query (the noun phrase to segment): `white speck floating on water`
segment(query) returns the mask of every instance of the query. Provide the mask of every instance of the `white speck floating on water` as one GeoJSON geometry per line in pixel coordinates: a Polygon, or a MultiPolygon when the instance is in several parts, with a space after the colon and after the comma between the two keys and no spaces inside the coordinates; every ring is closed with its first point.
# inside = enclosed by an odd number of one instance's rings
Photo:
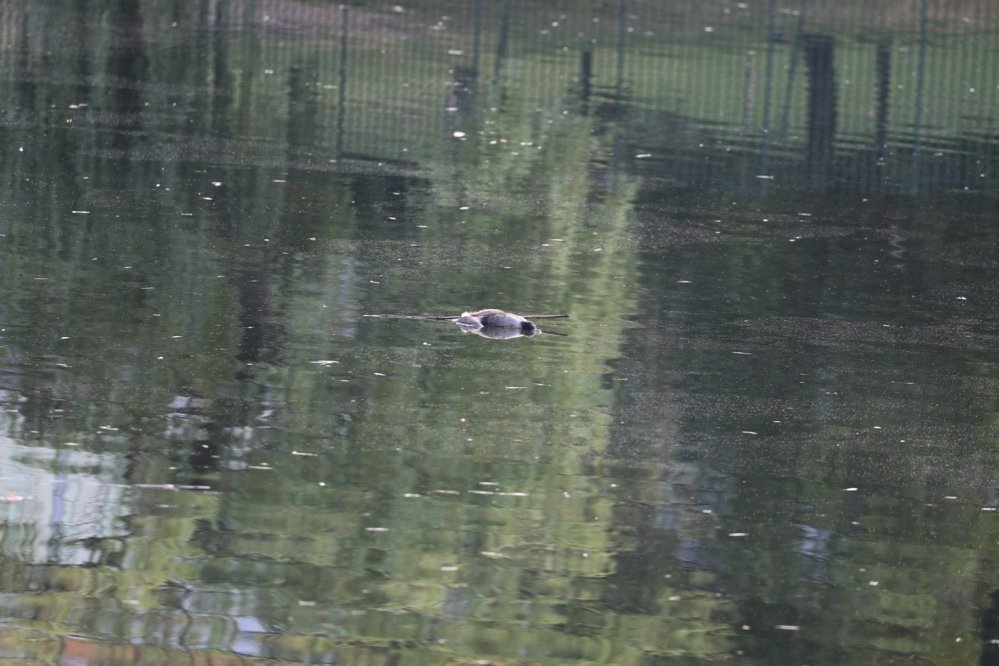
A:
{"type": "Polygon", "coordinates": [[[784,631],[799,631],[801,626],[795,625],[776,625],[775,628],[776,629],[784,631]]]}
{"type": "Polygon", "coordinates": [[[466,133],[463,131],[457,130],[452,133],[452,136],[455,138],[461,139],[466,137],[466,133]]]}

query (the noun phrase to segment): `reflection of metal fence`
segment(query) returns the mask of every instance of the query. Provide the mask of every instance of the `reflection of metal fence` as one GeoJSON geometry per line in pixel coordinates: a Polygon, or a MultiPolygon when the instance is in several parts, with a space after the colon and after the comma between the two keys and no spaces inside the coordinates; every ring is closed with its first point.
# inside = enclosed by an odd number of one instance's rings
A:
{"type": "Polygon", "coordinates": [[[327,27],[327,47],[337,52],[336,152],[340,155],[421,161],[444,136],[481,131],[482,108],[515,101],[525,108],[560,106],[575,112],[597,114],[619,135],[617,162],[643,156],[639,171],[681,182],[749,185],[776,181],[857,187],[864,190],[898,190],[940,185],[983,189],[997,184],[999,83],[999,13],[992,2],[841,3],[774,2],[758,7],[620,0],[592,2],[420,2],[416,8],[367,7],[339,10],[327,27]]]}
{"type": "Polygon", "coordinates": [[[992,0],[889,0],[877,3],[776,0],[766,3],[661,2],[656,0],[431,0],[402,4],[374,1],[338,5],[282,0],[234,0],[177,10],[154,4],[97,2],[72,12],[58,12],[26,2],[1,3],[0,56],[9,65],[18,61],[17,53],[89,50],[91,69],[117,62],[111,77],[129,75],[128,58],[150,59],[150,69],[139,69],[153,90],[134,102],[141,105],[162,84],[188,85],[199,98],[213,97],[205,132],[261,139],[295,161],[317,168],[348,160],[407,168],[440,154],[443,139],[480,136],[487,120],[512,135],[529,124],[536,108],[592,115],[616,137],[614,163],[682,183],[745,187],[790,181],[882,191],[938,185],[976,189],[995,187],[999,171],[999,6],[992,0]],[[107,14],[118,18],[117,43],[101,22],[107,14]],[[188,68],[172,65],[180,50],[194,50],[188,68]],[[118,50],[111,59],[99,49],[118,50]]]}

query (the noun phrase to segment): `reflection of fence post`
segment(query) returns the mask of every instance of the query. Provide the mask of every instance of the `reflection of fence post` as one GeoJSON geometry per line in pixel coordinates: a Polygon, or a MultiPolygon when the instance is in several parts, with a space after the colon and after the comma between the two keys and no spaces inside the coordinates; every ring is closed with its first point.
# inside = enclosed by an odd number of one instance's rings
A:
{"type": "Polygon", "coordinates": [[[501,17],[499,34],[498,34],[493,75],[496,84],[498,84],[500,75],[507,56],[508,44],[510,28],[510,22],[511,0],[505,0],[501,17]]]}
{"type": "MultiPolygon", "coordinates": [[[[750,50],[747,54],[745,71],[743,85],[743,98],[742,121],[741,132],[743,136],[749,136],[752,122],[752,115],[755,94],[756,76],[755,51],[750,50]]],[[[766,141],[766,137],[764,137],[764,144],[766,141]]]]}
{"type": "Polygon", "coordinates": [[[784,139],[789,129],[791,101],[795,77],[797,72],[799,56],[801,50],[805,24],[805,19],[808,0],[801,0],[795,36],[790,57],[784,103],[782,113],[779,138],[784,139]]]}
{"type": "Polygon", "coordinates": [[[337,161],[342,158],[344,145],[345,115],[347,78],[348,37],[349,17],[347,5],[341,5],[340,9],[341,27],[340,60],[339,67],[337,127],[336,132],[336,151],[337,161]]]}
{"type": "Polygon", "coordinates": [[[473,23],[473,62],[472,67],[476,72],[480,71],[481,38],[483,9],[482,4],[484,0],[475,0],[473,23]]]}
{"type": "Polygon", "coordinates": [[[116,130],[112,135],[113,148],[126,151],[132,148],[133,138],[138,132],[144,108],[141,83],[147,79],[149,59],[145,51],[144,28],[139,0],[123,0],[117,4],[117,11],[112,14],[112,48],[108,58],[107,71],[112,76],[119,77],[123,84],[112,88],[112,108],[116,130]]]}
{"type": "Polygon", "coordinates": [[[834,152],[834,144],[836,129],[836,99],[833,63],[834,45],[833,39],[826,35],[807,35],[804,42],[804,50],[809,82],[807,115],[808,121],[805,159],[808,170],[816,177],[824,182],[830,176],[834,152]]]}
{"type": "Polygon", "coordinates": [[[625,51],[625,42],[627,31],[628,0],[620,0],[617,54],[617,70],[616,91],[617,105],[620,106],[623,93],[624,65],[625,51]]]}
{"type": "MultiPolygon", "coordinates": [[[[776,0],[769,1],[767,49],[765,69],[764,94],[764,103],[762,125],[761,161],[760,170],[762,175],[768,176],[770,171],[769,161],[770,157],[769,149],[770,139],[770,121],[773,75],[773,66],[775,46],[777,39],[775,27],[776,19],[776,0]]],[[[769,178],[763,178],[759,182],[765,192],[769,186],[769,178]]]]}
{"type": "Polygon", "coordinates": [[[775,45],[777,38],[775,26],[776,18],[776,0],[770,0],[769,9],[766,64],[765,67],[765,78],[763,120],[763,128],[765,139],[770,129],[770,120],[773,66],[775,45]]]}
{"type": "Polygon", "coordinates": [[[620,157],[621,129],[621,119],[623,103],[625,44],[627,29],[628,0],[619,0],[619,10],[616,79],[613,112],[611,147],[611,173],[616,175],[616,166],[620,157]]]}
{"type": "Polygon", "coordinates": [[[882,165],[887,155],[887,132],[888,112],[890,93],[890,73],[891,57],[889,44],[879,41],[876,51],[876,84],[877,88],[876,97],[875,149],[878,165],[882,165]]]}
{"type": "Polygon", "coordinates": [[[476,111],[476,104],[478,81],[479,74],[477,69],[465,66],[456,66],[454,70],[454,76],[450,104],[455,109],[458,116],[464,118],[473,118],[476,111]]]}
{"type": "Polygon", "coordinates": [[[581,112],[584,116],[588,113],[590,94],[591,96],[592,62],[592,51],[588,50],[584,50],[581,54],[580,67],[580,86],[579,90],[581,105],[581,112]]]}
{"type": "Polygon", "coordinates": [[[914,141],[911,174],[910,189],[915,192],[919,190],[919,169],[921,154],[921,141],[925,68],[926,45],[927,35],[927,22],[928,4],[927,0],[922,0],[921,7],[919,46],[914,123],[914,141]]]}

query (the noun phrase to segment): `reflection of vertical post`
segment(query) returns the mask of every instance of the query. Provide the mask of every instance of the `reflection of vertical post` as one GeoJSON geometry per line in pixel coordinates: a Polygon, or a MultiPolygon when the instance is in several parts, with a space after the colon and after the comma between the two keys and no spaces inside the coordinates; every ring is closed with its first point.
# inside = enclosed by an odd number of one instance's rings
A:
{"type": "Polygon", "coordinates": [[[616,96],[617,107],[620,107],[623,91],[625,41],[627,29],[628,0],[620,0],[619,11],[619,26],[617,50],[616,96]]]}
{"type": "Polygon", "coordinates": [[[451,105],[457,110],[457,114],[463,118],[473,118],[476,108],[476,97],[478,81],[478,71],[473,68],[459,66],[454,69],[454,80],[452,86],[452,94],[451,105]]]}
{"type": "Polygon", "coordinates": [[[746,67],[744,78],[743,103],[742,126],[742,131],[743,135],[747,135],[750,129],[756,80],[755,61],[755,51],[750,51],[747,58],[746,67]]]}
{"type": "Polygon", "coordinates": [[[231,73],[229,57],[229,41],[221,36],[226,34],[226,20],[221,2],[216,9],[216,15],[214,19],[214,33],[211,37],[206,48],[211,50],[212,75],[212,91],[210,103],[211,118],[210,119],[213,136],[231,136],[235,128],[235,120],[230,115],[235,92],[233,88],[234,80],[231,73]]]}
{"type": "Polygon", "coordinates": [[[475,113],[479,74],[483,7],[482,0],[475,0],[473,16],[473,54],[471,67],[459,66],[454,69],[454,80],[452,92],[453,105],[461,117],[472,118],[475,113]]]}
{"type": "Polygon", "coordinates": [[[585,116],[588,112],[589,107],[588,103],[591,95],[592,63],[592,51],[586,50],[581,53],[580,70],[580,88],[581,112],[585,116]]]}
{"type": "Polygon", "coordinates": [[[501,17],[500,28],[497,41],[496,56],[493,75],[497,82],[507,55],[508,43],[510,28],[510,16],[511,0],[505,0],[501,17]]]}
{"type": "Polygon", "coordinates": [[[147,79],[148,58],[145,53],[143,21],[138,0],[118,0],[117,9],[113,15],[112,33],[115,42],[108,63],[108,71],[110,75],[118,77],[123,82],[114,88],[113,109],[116,115],[116,131],[113,136],[113,144],[115,148],[127,150],[132,146],[129,134],[137,131],[139,118],[144,108],[139,84],[147,79]]]}
{"type": "Polygon", "coordinates": [[[86,0],[76,0],[74,9],[76,14],[76,26],[79,32],[75,37],[78,57],[77,74],[79,81],[77,88],[77,100],[89,102],[90,84],[90,66],[89,59],[90,53],[89,22],[87,18],[86,0]]]}
{"type": "Polygon", "coordinates": [[[472,67],[477,74],[480,70],[481,37],[483,9],[482,4],[483,0],[475,0],[474,15],[473,46],[473,62],[472,67]]]}
{"type": "Polygon", "coordinates": [[[783,139],[786,135],[788,130],[790,118],[791,99],[793,90],[793,86],[797,70],[799,58],[799,54],[801,50],[805,23],[805,18],[808,0],[801,0],[799,8],[799,12],[796,32],[791,54],[781,122],[780,127],[780,138],[783,139]]]}
{"type": "Polygon", "coordinates": [[[910,188],[914,191],[919,190],[919,166],[921,154],[921,140],[925,71],[926,42],[927,34],[927,19],[928,5],[927,0],[922,0],[921,6],[920,29],[918,63],[914,123],[914,141],[910,188]]]}
{"type": "Polygon", "coordinates": [[[29,24],[29,12],[24,12],[21,17],[22,24],[15,33],[20,35],[21,41],[17,50],[18,54],[16,85],[19,96],[18,104],[23,108],[34,110],[37,93],[36,79],[31,70],[32,65],[30,57],[31,51],[28,37],[34,33],[29,24]]]}
{"type": "Polygon", "coordinates": [[[890,50],[887,43],[881,42],[877,45],[876,54],[876,84],[877,88],[876,103],[875,149],[879,166],[887,156],[887,130],[890,89],[890,50]]]}
{"type": "Polygon", "coordinates": [[[834,45],[832,37],[823,35],[807,35],[804,42],[809,81],[807,116],[808,122],[805,161],[810,172],[823,180],[829,176],[834,155],[834,141],[836,129],[836,100],[833,61],[834,45]]]}
{"type": "Polygon", "coordinates": [[[619,0],[619,15],[615,96],[612,129],[611,152],[611,162],[613,166],[619,158],[620,128],[620,120],[623,102],[625,42],[627,31],[628,0],[619,0]]]}
{"type": "Polygon", "coordinates": [[[768,41],[766,65],[764,96],[763,124],[764,138],[769,133],[773,63],[776,38],[775,24],[776,14],[776,0],[770,0],[769,7],[768,32],[768,41]]]}
{"type": "Polygon", "coordinates": [[[317,121],[319,110],[316,88],[313,84],[319,77],[316,61],[307,61],[302,63],[293,63],[289,69],[289,86],[287,140],[289,149],[305,147],[310,149],[315,144],[317,121]]]}
{"type": "Polygon", "coordinates": [[[338,107],[336,137],[336,153],[338,161],[342,156],[344,140],[345,116],[347,77],[348,40],[349,18],[347,5],[341,5],[340,9],[341,25],[341,35],[338,92],[338,107]]]}
{"type": "Polygon", "coordinates": [[[999,663],[999,590],[993,590],[989,597],[991,601],[988,608],[984,609],[981,615],[980,626],[980,634],[983,644],[979,666],[993,666],[999,663]]]}
{"type": "MultiPolygon", "coordinates": [[[[764,89],[763,132],[761,151],[761,175],[769,175],[769,140],[773,69],[774,51],[777,38],[775,28],[777,7],[776,0],[770,0],[769,8],[767,50],[764,89]]],[[[769,179],[764,178],[759,181],[765,191],[769,185],[769,179]]]]}

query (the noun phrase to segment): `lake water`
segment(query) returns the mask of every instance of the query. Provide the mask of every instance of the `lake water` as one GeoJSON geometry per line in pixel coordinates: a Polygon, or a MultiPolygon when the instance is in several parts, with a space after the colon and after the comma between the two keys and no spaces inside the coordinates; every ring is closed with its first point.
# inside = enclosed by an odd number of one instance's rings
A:
{"type": "Polygon", "coordinates": [[[333,3],[264,0],[0,2],[0,658],[4,663],[131,664],[999,664],[999,15],[993,2],[891,1],[880,3],[459,0],[333,3]],[[455,315],[485,306],[568,319],[537,319],[543,334],[493,340],[441,322],[364,315],[455,315]]]}

